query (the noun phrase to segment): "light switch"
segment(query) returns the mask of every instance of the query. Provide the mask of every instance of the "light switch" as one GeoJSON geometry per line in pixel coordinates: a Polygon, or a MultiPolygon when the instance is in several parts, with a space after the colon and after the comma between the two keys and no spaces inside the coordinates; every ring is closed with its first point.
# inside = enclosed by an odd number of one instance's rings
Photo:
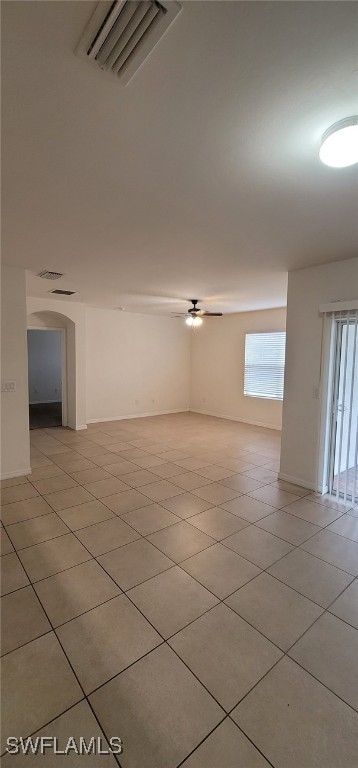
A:
{"type": "Polygon", "coordinates": [[[16,382],[14,381],[3,381],[5,382],[1,382],[1,391],[4,392],[14,392],[16,389],[16,382]]]}

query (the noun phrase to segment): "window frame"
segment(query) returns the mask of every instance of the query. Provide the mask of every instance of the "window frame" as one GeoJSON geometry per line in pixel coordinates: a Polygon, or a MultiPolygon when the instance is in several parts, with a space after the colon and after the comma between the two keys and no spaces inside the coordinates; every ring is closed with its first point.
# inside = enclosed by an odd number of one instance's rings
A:
{"type": "Polygon", "coordinates": [[[277,402],[282,403],[284,398],[284,386],[285,364],[286,338],[286,329],[281,330],[259,331],[245,331],[244,336],[244,361],[243,384],[243,396],[260,400],[270,400],[273,402],[277,402]],[[262,394],[252,394],[246,391],[246,374],[247,366],[246,362],[247,348],[247,337],[255,335],[256,336],[274,335],[275,334],[284,334],[284,356],[283,369],[282,392],[282,396],[273,397],[271,393],[266,395],[262,394]]]}

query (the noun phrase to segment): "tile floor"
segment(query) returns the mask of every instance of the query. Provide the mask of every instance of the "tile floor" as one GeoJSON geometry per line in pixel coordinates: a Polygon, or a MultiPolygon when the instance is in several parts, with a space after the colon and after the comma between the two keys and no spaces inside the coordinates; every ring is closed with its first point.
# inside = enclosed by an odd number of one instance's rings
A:
{"type": "MultiPolygon", "coordinates": [[[[125,748],[120,758],[70,755],[65,761],[70,768],[80,765],[139,768],[357,768],[358,747],[358,513],[304,489],[277,480],[280,438],[277,432],[194,414],[175,415],[97,424],[78,434],[62,428],[32,431],[32,475],[2,482],[1,552],[2,576],[2,655],[4,700],[3,735],[53,735],[66,743],[69,736],[121,736],[125,748]]],[[[4,757],[4,765],[52,768],[58,763],[49,751],[44,757],[4,757]]]]}

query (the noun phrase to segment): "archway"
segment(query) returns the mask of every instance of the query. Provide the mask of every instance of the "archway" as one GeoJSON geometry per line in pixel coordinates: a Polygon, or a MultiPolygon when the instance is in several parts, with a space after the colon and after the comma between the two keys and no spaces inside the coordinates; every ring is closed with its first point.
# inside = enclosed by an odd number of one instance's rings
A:
{"type": "Polygon", "coordinates": [[[78,428],[77,397],[76,342],[76,327],[75,322],[65,315],[61,313],[46,310],[34,312],[28,315],[28,329],[47,330],[61,330],[63,337],[62,353],[63,357],[62,366],[62,384],[63,390],[62,394],[63,400],[62,421],[63,425],[74,429],[78,428]]]}

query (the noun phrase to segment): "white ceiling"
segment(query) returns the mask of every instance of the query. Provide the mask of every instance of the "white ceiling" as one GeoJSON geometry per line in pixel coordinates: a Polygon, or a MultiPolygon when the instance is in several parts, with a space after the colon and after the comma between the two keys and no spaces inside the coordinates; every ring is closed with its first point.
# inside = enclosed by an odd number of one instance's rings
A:
{"type": "Polygon", "coordinates": [[[286,302],[287,271],[309,265],[357,256],[357,166],[342,170],[326,168],[318,159],[320,137],[329,124],[357,112],[358,66],[356,59],[358,4],[351,2],[184,2],[182,11],[127,87],[120,86],[72,55],[97,2],[24,2],[3,2],[3,104],[4,262],[29,269],[28,293],[39,296],[56,287],[79,291],[73,299],[97,306],[164,312],[185,308],[177,299],[199,297],[206,308],[236,311],[281,306],[286,302]],[[32,276],[44,268],[64,272],[66,277],[54,284],[32,276]]]}

